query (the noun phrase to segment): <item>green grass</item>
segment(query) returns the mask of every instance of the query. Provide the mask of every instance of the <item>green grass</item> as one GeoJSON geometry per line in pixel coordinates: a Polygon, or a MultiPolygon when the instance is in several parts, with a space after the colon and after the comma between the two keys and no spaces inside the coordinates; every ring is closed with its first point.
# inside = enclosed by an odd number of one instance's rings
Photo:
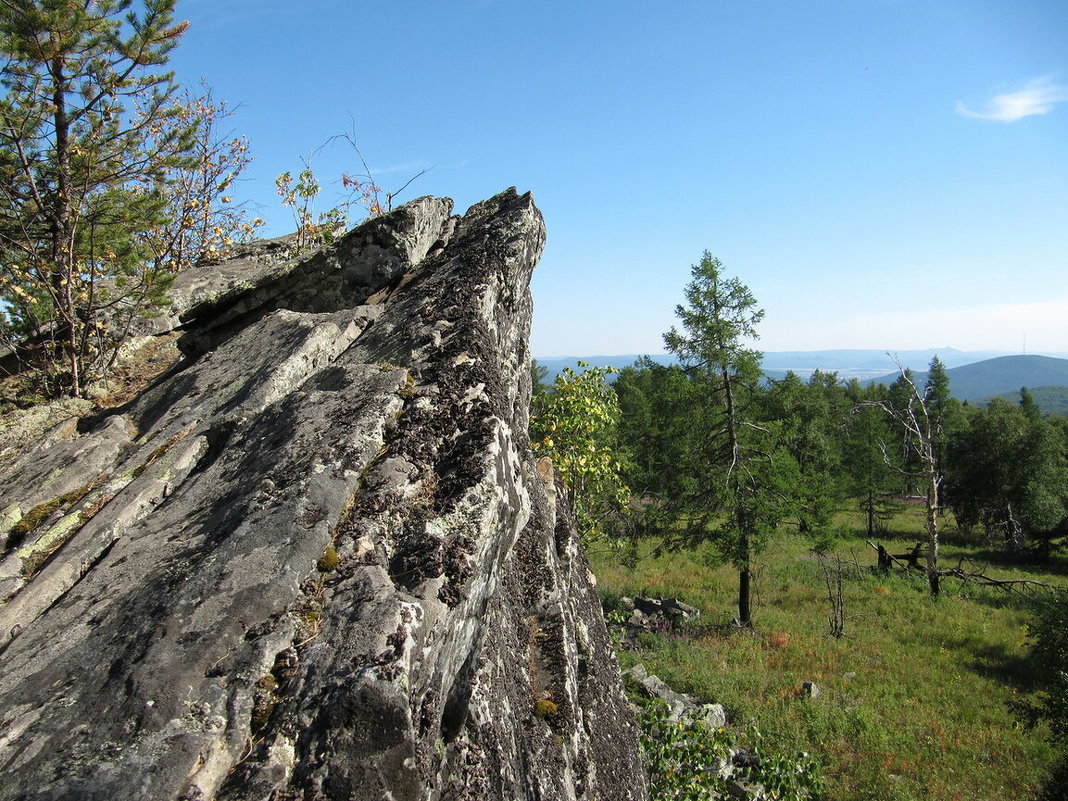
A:
{"type": "MultiPolygon", "coordinates": [[[[835,552],[849,565],[844,585],[845,638],[829,637],[827,593],[822,565],[801,537],[787,535],[771,544],[759,560],[754,605],[755,632],[738,632],[729,625],[735,614],[737,576],[730,567],[707,567],[699,551],[642,559],[634,570],[623,567],[609,554],[593,554],[594,567],[607,608],[621,595],[678,596],[704,612],[685,632],[643,636],[639,649],[620,653],[624,667],[640,661],[678,690],[724,704],[736,723],[757,725],[769,751],[815,753],[823,764],[829,799],[924,799],[1027,799],[1038,793],[1056,758],[1040,730],[1022,728],[1008,705],[1033,691],[1033,676],[1026,655],[1026,625],[1030,618],[1029,603],[1021,597],[944,578],[941,598],[929,598],[924,574],[878,574],[869,569],[876,557],[861,536],[841,543],[835,552]],[[822,693],[817,699],[800,697],[802,681],[815,681],[822,693]]],[[[999,578],[1030,578],[1060,585],[1068,585],[1063,562],[1042,566],[992,565],[988,573],[999,578]]],[[[909,509],[889,524],[894,536],[879,539],[895,554],[921,539],[921,511],[909,509]]],[[[991,555],[965,543],[947,526],[942,564],[991,555]]]]}

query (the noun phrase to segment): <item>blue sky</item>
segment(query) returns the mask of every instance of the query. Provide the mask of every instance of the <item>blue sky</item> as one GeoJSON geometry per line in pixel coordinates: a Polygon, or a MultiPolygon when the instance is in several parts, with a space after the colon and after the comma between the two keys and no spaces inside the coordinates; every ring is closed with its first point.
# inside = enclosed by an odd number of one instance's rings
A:
{"type": "MultiPolygon", "coordinates": [[[[268,235],[286,233],[294,224],[275,196],[274,177],[334,135],[353,130],[379,184],[391,190],[427,167],[400,200],[430,194],[454,197],[458,211],[509,186],[532,191],[548,222],[548,244],[532,285],[536,308],[531,350],[538,356],[660,352],[691,267],[707,248],[751,289],[766,312],[759,345],[766,350],[955,348],[1037,352],[1068,350],[1068,4],[1062,0],[704,0],[700,2],[454,0],[178,0],[178,15],[192,24],[170,62],[182,82],[209,81],[218,97],[240,106],[233,127],[250,138],[256,160],[237,194],[260,204],[268,235]]],[[[327,189],[323,206],[340,191],[340,173],[360,171],[355,155],[340,143],[317,153],[313,165],[327,189]]]]}

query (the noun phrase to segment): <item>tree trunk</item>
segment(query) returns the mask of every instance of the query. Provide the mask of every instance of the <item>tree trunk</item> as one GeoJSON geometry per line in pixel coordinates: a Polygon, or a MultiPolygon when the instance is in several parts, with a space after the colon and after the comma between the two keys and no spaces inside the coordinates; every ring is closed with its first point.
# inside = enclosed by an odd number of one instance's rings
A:
{"type": "Polygon", "coordinates": [[[886,548],[880,544],[877,547],[878,569],[882,572],[889,572],[892,566],[892,558],[886,548]]]}
{"type": "Polygon", "coordinates": [[[927,454],[928,459],[927,480],[926,526],[928,542],[927,553],[927,567],[930,595],[934,597],[938,596],[940,591],[938,570],[937,566],[938,558],[938,526],[939,480],[933,451],[929,450],[927,454]]]}
{"type": "Polygon", "coordinates": [[[874,508],[875,500],[874,494],[869,488],[866,506],[867,528],[867,533],[869,538],[874,538],[874,516],[875,512],[874,508]]]}
{"type": "Polygon", "coordinates": [[[53,93],[56,162],[56,192],[52,212],[52,231],[53,287],[61,330],[60,339],[71,370],[71,395],[79,398],[81,389],[79,372],[80,362],[75,271],[73,252],[73,224],[71,212],[72,189],[69,134],[70,125],[66,105],[67,80],[63,57],[58,57],[50,64],[55,87],[53,93]]]}
{"type": "Polygon", "coordinates": [[[738,599],[739,621],[740,625],[747,628],[752,626],[751,607],[751,573],[748,563],[739,570],[739,594],[738,599]]]}

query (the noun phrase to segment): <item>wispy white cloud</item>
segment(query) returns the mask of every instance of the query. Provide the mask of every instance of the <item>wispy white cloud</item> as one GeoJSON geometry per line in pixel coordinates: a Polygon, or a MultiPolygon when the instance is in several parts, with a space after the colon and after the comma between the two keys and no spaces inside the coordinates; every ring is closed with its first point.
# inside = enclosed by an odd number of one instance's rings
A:
{"type": "Polygon", "coordinates": [[[1068,87],[1057,83],[1051,76],[1044,76],[1027,82],[1024,86],[1016,91],[997,94],[986,102],[982,110],[977,111],[970,108],[962,101],[957,100],[956,111],[960,116],[1003,122],[1014,122],[1029,116],[1043,115],[1049,112],[1059,103],[1068,101],[1068,87]]]}

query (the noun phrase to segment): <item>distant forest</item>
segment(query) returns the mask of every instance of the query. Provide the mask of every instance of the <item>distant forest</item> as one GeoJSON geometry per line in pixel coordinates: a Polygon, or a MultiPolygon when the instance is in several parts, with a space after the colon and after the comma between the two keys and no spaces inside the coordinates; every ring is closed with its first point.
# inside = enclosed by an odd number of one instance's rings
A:
{"type": "MultiPolygon", "coordinates": [[[[952,360],[943,360],[950,383],[951,396],[974,405],[985,405],[995,397],[1015,402],[1022,387],[1029,387],[1036,402],[1044,413],[1068,414],[1068,359],[1045,356],[990,356],[985,353],[951,352],[952,360]]],[[[880,351],[814,351],[810,352],[780,352],[764,354],[762,369],[767,380],[781,380],[791,372],[806,381],[815,371],[834,375],[845,384],[855,378],[862,383],[892,383],[898,375],[888,372],[893,363],[889,355],[880,351]]],[[[545,369],[545,380],[552,382],[564,367],[575,369],[580,361],[619,370],[636,364],[651,361],[665,366],[677,363],[673,356],[661,354],[654,356],[604,356],[596,357],[539,359],[538,364],[545,369]]],[[[927,353],[923,366],[938,354],[931,351],[910,351],[895,355],[905,367],[921,364],[917,360],[927,353]]],[[[914,368],[914,375],[921,383],[927,381],[927,371],[914,368]]]]}
{"type": "MultiPolygon", "coordinates": [[[[960,528],[977,532],[1010,550],[1025,549],[1046,557],[1068,537],[1068,395],[1066,387],[1027,388],[971,403],[953,398],[951,374],[936,357],[930,370],[919,375],[905,367],[891,383],[840,381],[834,373],[815,372],[806,382],[792,373],[738,387],[735,400],[752,426],[772,434],[764,449],[777,455],[780,470],[793,473],[788,517],[803,531],[829,533],[832,510],[851,504],[864,514],[868,536],[876,536],[881,525],[907,498],[925,495],[913,441],[916,435],[896,423],[894,417],[922,398],[930,415],[926,421],[938,461],[939,511],[952,511],[960,528]]],[[[613,374],[612,391],[619,408],[616,427],[604,435],[620,458],[621,477],[634,496],[650,500],[689,497],[703,480],[693,454],[703,451],[711,434],[699,421],[704,376],[678,364],[663,364],[645,357],[613,374]]],[[[535,415],[554,393],[544,383],[548,371],[536,365],[535,415]]]]}

